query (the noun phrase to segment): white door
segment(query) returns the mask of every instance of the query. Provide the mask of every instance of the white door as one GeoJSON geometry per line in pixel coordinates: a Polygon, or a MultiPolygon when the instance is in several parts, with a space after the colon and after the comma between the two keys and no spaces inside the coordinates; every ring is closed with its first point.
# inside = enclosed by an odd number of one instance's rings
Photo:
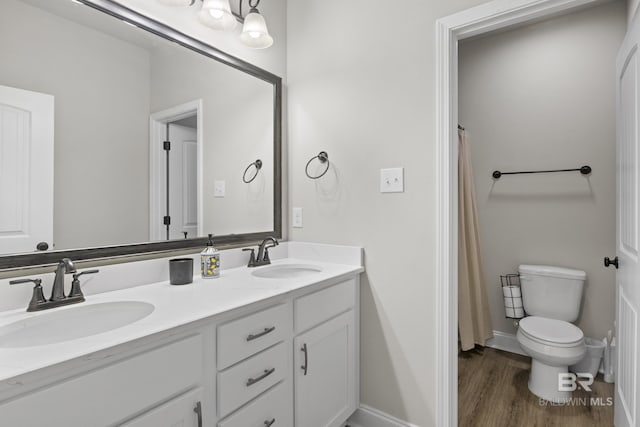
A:
{"type": "Polygon", "coordinates": [[[169,124],[169,138],[171,142],[169,176],[170,185],[169,195],[170,207],[169,214],[171,218],[169,239],[183,239],[185,231],[188,238],[197,237],[197,134],[196,129],[179,125],[169,124]]]}
{"type": "Polygon", "coordinates": [[[356,409],[355,394],[357,365],[355,358],[355,316],[353,311],[349,311],[297,337],[294,343],[296,352],[295,359],[295,426],[339,427],[356,409]]]}
{"type": "Polygon", "coordinates": [[[53,185],[54,143],[54,96],[23,90],[0,85],[0,254],[27,252],[36,251],[39,243],[45,243],[51,250],[53,245],[53,185]]]}
{"type": "Polygon", "coordinates": [[[616,296],[618,353],[615,389],[615,425],[619,427],[636,426],[639,421],[637,412],[640,400],[640,383],[638,379],[638,342],[638,311],[640,307],[640,225],[638,207],[640,190],[639,161],[639,139],[638,128],[640,121],[638,104],[640,100],[640,82],[638,76],[640,69],[640,59],[638,55],[638,48],[640,44],[640,22],[637,15],[630,27],[617,59],[617,234],[616,239],[617,255],[619,259],[619,269],[616,276],[616,296]]]}

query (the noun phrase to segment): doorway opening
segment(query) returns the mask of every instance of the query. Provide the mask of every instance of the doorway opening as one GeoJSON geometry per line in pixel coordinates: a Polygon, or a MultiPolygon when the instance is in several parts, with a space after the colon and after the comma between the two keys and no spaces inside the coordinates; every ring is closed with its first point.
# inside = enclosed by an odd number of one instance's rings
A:
{"type": "Polygon", "coordinates": [[[436,267],[437,298],[436,303],[436,318],[438,349],[437,377],[438,403],[436,410],[437,425],[457,425],[458,421],[458,222],[458,98],[459,94],[458,81],[458,42],[469,38],[512,28],[575,11],[582,7],[596,5],[596,1],[551,1],[521,1],[505,7],[505,2],[491,2],[442,19],[437,22],[437,68],[436,81],[437,103],[436,113],[437,167],[437,186],[438,196],[437,225],[438,241],[436,267]]]}
{"type": "Polygon", "coordinates": [[[193,238],[201,235],[202,221],[201,191],[202,163],[202,100],[195,100],[151,115],[150,124],[150,236],[152,241],[193,238]]]}

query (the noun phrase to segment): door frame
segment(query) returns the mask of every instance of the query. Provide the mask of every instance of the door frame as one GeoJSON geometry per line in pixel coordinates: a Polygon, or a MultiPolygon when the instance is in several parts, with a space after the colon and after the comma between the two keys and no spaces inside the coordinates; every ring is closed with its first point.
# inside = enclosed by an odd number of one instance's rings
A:
{"type": "Polygon", "coordinates": [[[198,205],[197,210],[198,236],[202,236],[203,206],[202,202],[203,198],[203,133],[203,99],[198,99],[151,114],[150,119],[150,149],[149,186],[150,190],[149,205],[149,235],[151,241],[162,240],[166,238],[160,231],[165,208],[166,182],[166,156],[163,150],[159,149],[162,145],[166,138],[166,124],[191,116],[195,114],[197,118],[197,191],[198,205]]]}
{"type": "Polygon", "coordinates": [[[458,326],[458,244],[457,166],[458,150],[457,134],[458,116],[458,41],[497,30],[561,14],[579,8],[604,2],[608,0],[495,0],[440,19],[436,21],[436,125],[436,213],[436,290],[435,313],[437,358],[436,373],[436,426],[457,426],[458,402],[457,332],[458,326]]]}

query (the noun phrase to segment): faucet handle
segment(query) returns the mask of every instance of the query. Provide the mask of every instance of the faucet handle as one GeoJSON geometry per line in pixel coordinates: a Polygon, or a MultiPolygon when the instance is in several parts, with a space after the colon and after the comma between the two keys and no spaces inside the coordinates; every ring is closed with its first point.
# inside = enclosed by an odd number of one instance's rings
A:
{"type": "Polygon", "coordinates": [[[88,270],[78,273],[74,273],[73,275],[73,279],[76,280],[83,275],[88,274],[94,274],[99,272],[99,270],[98,269],[94,269],[92,270],[88,270]]]}
{"type": "Polygon", "coordinates": [[[74,273],[73,276],[72,286],[70,291],[69,298],[73,298],[74,297],[79,299],[84,300],[84,296],[81,289],[80,284],[79,278],[83,275],[88,274],[94,274],[99,272],[98,268],[92,270],[88,270],[78,273],[74,273]]]}
{"type": "Polygon", "coordinates": [[[30,283],[34,283],[35,285],[35,287],[37,287],[41,286],[42,279],[18,279],[17,280],[13,280],[9,282],[10,285],[21,284],[30,283]]]}
{"type": "Polygon", "coordinates": [[[41,285],[42,279],[18,279],[9,282],[10,285],[29,283],[34,283],[35,285],[33,291],[32,297],[27,309],[28,312],[35,311],[39,310],[41,305],[47,302],[43,294],[43,290],[41,285]]]}
{"type": "Polygon", "coordinates": [[[245,248],[241,250],[244,251],[250,251],[250,258],[248,263],[248,267],[252,267],[256,266],[255,249],[253,248],[245,248]]]}

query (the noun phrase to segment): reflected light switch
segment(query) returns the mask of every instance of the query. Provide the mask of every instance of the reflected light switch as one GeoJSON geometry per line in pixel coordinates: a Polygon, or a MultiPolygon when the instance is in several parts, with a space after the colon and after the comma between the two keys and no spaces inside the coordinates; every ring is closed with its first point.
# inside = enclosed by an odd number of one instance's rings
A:
{"type": "Polygon", "coordinates": [[[214,181],[214,197],[225,197],[226,187],[226,181],[222,180],[216,180],[218,181],[214,181]]]}
{"type": "Polygon", "coordinates": [[[380,192],[384,193],[395,192],[404,192],[403,173],[403,168],[391,168],[387,169],[380,169],[380,192]]]}

